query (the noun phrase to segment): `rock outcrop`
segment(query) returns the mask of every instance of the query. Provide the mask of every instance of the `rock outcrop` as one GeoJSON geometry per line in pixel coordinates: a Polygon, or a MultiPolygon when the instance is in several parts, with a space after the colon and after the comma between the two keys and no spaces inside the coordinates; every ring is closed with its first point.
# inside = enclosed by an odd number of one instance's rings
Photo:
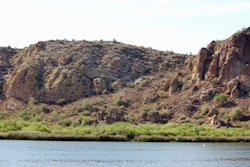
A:
{"type": "Polygon", "coordinates": [[[5,79],[8,75],[9,68],[10,70],[12,66],[10,62],[10,61],[13,56],[14,55],[16,54],[18,50],[8,47],[0,47],[0,96],[2,96],[3,92],[3,86],[5,82],[5,79]]]}
{"type": "Polygon", "coordinates": [[[204,80],[212,81],[214,78],[218,78],[219,82],[223,85],[227,87],[227,93],[232,97],[237,98],[249,92],[250,90],[250,84],[248,84],[250,69],[250,27],[243,30],[234,34],[234,35],[227,39],[222,41],[212,41],[206,48],[202,48],[198,54],[197,63],[193,71],[193,80],[197,81],[204,80]]]}
{"type": "MultiPolygon", "coordinates": [[[[185,56],[173,55],[169,52],[157,51],[150,48],[144,48],[115,42],[93,41],[95,42],[83,41],[51,41],[40,42],[25,48],[19,52],[0,50],[0,61],[3,65],[12,67],[8,75],[0,73],[0,80],[2,85],[3,95],[8,98],[16,98],[27,102],[30,98],[34,98],[40,102],[46,103],[69,102],[75,101],[84,97],[88,97],[96,94],[107,93],[119,88],[114,83],[121,83],[133,82],[140,77],[152,74],[156,72],[160,69],[160,64],[163,60],[171,62],[177,61],[182,65],[185,60],[185,56]],[[10,56],[11,61],[8,60],[10,56]]],[[[163,69],[167,70],[167,67],[163,69]]]]}
{"type": "Polygon", "coordinates": [[[212,41],[206,48],[202,48],[199,53],[197,63],[194,69],[193,74],[193,79],[199,81],[204,79],[207,80],[211,80],[214,78],[219,78],[220,83],[224,84],[235,78],[243,75],[248,76],[250,71],[250,27],[239,32],[235,33],[234,35],[227,39],[222,41],[212,41]]]}

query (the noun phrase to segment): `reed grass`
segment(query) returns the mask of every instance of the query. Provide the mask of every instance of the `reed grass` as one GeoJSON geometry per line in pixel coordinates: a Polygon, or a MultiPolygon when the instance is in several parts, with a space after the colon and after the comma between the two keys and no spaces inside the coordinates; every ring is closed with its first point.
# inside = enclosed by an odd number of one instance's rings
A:
{"type": "Polygon", "coordinates": [[[250,129],[238,128],[222,128],[216,129],[208,125],[197,126],[197,125],[189,123],[181,124],[169,123],[164,125],[154,124],[148,124],[134,125],[129,123],[123,122],[117,122],[113,124],[109,125],[105,124],[99,124],[95,126],[86,125],[82,126],[64,126],[57,124],[52,125],[45,122],[32,122],[20,120],[5,120],[0,122],[0,139],[11,139],[34,140],[58,140],[101,141],[137,141],[160,142],[176,141],[179,142],[213,142],[230,141],[234,142],[239,141],[250,142],[250,129]]]}

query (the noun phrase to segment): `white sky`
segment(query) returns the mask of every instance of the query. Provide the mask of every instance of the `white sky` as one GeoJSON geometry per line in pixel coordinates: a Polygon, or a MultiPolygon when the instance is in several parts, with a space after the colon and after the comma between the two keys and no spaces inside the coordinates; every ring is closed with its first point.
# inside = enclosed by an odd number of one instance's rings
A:
{"type": "Polygon", "coordinates": [[[178,53],[197,53],[201,47],[203,47],[213,40],[224,39],[230,36],[236,31],[250,26],[248,19],[250,18],[250,0],[38,0],[0,0],[0,46],[8,46],[21,48],[37,42],[51,39],[86,40],[111,40],[116,39],[117,41],[166,51],[171,50],[178,53]]]}

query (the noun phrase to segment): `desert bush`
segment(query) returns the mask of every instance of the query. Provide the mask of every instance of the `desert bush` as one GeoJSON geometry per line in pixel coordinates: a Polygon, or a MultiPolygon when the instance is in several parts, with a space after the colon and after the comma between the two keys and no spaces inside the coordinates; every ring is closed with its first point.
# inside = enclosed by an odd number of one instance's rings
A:
{"type": "Polygon", "coordinates": [[[85,110],[81,112],[83,114],[81,115],[88,116],[92,113],[89,112],[91,111],[85,110]]]}
{"type": "Polygon", "coordinates": [[[121,97],[120,96],[118,97],[114,100],[114,104],[118,106],[123,106],[121,105],[125,106],[128,105],[128,102],[121,97]]]}
{"type": "Polygon", "coordinates": [[[4,111],[0,111],[0,120],[8,118],[10,116],[10,112],[4,111]]]}
{"type": "Polygon", "coordinates": [[[148,112],[152,111],[156,108],[152,105],[144,105],[142,109],[143,111],[148,112]]]}
{"type": "Polygon", "coordinates": [[[211,106],[204,104],[206,105],[202,105],[200,109],[203,116],[207,114],[211,109],[211,106]]]}
{"type": "Polygon", "coordinates": [[[159,90],[157,93],[158,96],[162,98],[164,98],[168,97],[168,96],[167,92],[163,91],[164,90],[159,90]]]}
{"type": "Polygon", "coordinates": [[[88,101],[86,101],[84,100],[82,104],[82,107],[80,107],[84,110],[90,111],[90,112],[94,110],[94,106],[93,108],[94,104],[88,101]]]}
{"type": "Polygon", "coordinates": [[[28,105],[31,106],[38,104],[38,101],[34,98],[29,98],[28,105]]]}
{"type": "Polygon", "coordinates": [[[182,86],[182,91],[186,90],[190,88],[190,84],[188,83],[184,83],[182,86]]]}
{"type": "Polygon", "coordinates": [[[129,112],[129,113],[124,116],[124,117],[126,121],[126,122],[134,124],[132,123],[135,123],[139,118],[139,116],[131,112],[129,112]]]}
{"type": "Polygon", "coordinates": [[[219,93],[221,94],[218,94],[213,98],[214,102],[224,104],[228,101],[227,96],[227,95],[223,93],[219,93]]]}
{"type": "Polygon", "coordinates": [[[203,116],[202,112],[197,111],[197,112],[194,113],[192,117],[194,119],[199,119],[203,117],[203,116]]]}
{"type": "Polygon", "coordinates": [[[238,107],[234,107],[236,108],[233,108],[229,114],[230,118],[233,120],[240,120],[241,119],[243,115],[241,109],[238,107]]]}
{"type": "Polygon", "coordinates": [[[218,77],[215,77],[210,81],[215,84],[219,84],[220,83],[218,77]]]}
{"type": "Polygon", "coordinates": [[[64,120],[59,120],[58,124],[59,122],[59,125],[66,127],[71,125],[72,124],[72,120],[68,119],[62,119],[64,120]]]}

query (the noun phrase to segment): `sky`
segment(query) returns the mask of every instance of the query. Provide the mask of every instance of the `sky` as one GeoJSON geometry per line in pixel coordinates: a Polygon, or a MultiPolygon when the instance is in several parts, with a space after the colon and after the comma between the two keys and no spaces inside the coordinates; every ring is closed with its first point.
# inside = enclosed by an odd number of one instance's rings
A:
{"type": "Polygon", "coordinates": [[[0,46],[8,46],[22,48],[41,41],[61,39],[73,40],[106,40],[111,41],[115,39],[116,41],[139,46],[149,47],[160,50],[167,51],[173,51],[177,53],[197,54],[201,47],[205,47],[213,40],[222,40],[227,38],[237,31],[250,26],[249,17],[250,19],[250,0],[0,0],[0,46]]]}

